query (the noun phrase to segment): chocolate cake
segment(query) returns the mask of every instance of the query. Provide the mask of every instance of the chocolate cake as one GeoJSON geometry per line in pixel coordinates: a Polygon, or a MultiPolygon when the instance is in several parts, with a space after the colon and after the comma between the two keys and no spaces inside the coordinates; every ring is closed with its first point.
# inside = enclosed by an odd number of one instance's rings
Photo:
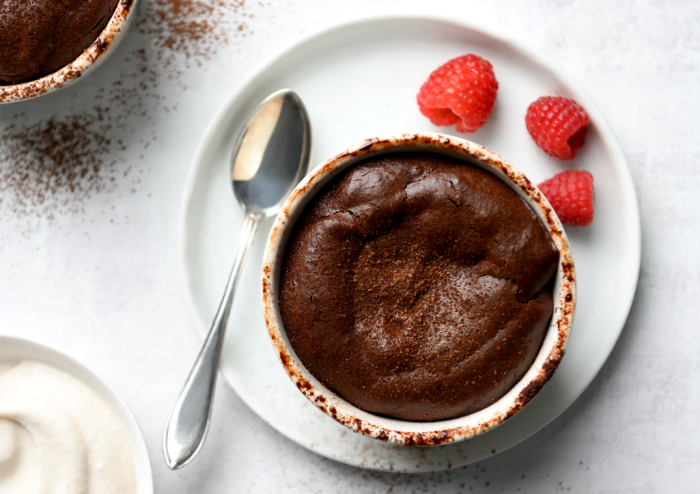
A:
{"type": "Polygon", "coordinates": [[[57,70],[76,59],[84,50],[94,42],[111,18],[119,0],[30,0],[24,1],[0,0],[0,82],[14,84],[40,78],[57,70]]]}
{"type": "Polygon", "coordinates": [[[540,349],[553,309],[552,285],[559,254],[542,221],[522,198],[497,176],[465,162],[438,154],[411,153],[378,156],[353,166],[319,192],[300,217],[287,244],[283,261],[279,298],[282,320],[291,344],[304,366],[320,381],[359,408],[378,414],[411,421],[430,421],[453,418],[476,412],[496,402],[524,376],[540,349]]]}

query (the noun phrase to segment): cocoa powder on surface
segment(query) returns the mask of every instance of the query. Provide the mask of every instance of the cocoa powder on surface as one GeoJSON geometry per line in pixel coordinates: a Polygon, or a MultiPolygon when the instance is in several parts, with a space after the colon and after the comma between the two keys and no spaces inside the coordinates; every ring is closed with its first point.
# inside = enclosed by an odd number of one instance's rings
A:
{"type": "Polygon", "coordinates": [[[249,31],[248,22],[253,16],[244,0],[153,0],[144,5],[145,14],[139,23],[139,31],[149,36],[155,48],[156,58],[172,71],[174,61],[178,62],[175,75],[181,75],[183,69],[199,66],[236,38],[245,37],[249,31]]]}
{"type": "Polygon", "coordinates": [[[0,171],[0,199],[5,209],[17,216],[30,216],[52,218],[55,214],[79,212],[83,202],[93,194],[106,190],[115,179],[114,172],[117,159],[107,163],[104,158],[115,146],[107,135],[112,126],[105,122],[103,110],[97,109],[93,114],[75,115],[62,119],[54,117],[31,125],[21,126],[11,125],[5,129],[0,155],[3,165],[0,171]]]}

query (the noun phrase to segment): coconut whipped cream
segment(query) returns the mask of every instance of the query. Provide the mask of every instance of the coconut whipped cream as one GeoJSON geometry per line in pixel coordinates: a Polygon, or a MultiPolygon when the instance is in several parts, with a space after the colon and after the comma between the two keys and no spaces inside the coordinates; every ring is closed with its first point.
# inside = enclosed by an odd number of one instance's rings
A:
{"type": "Polygon", "coordinates": [[[125,428],[109,405],[85,383],[55,367],[31,361],[0,363],[0,494],[113,494],[136,493],[136,481],[133,457],[125,428]]]}

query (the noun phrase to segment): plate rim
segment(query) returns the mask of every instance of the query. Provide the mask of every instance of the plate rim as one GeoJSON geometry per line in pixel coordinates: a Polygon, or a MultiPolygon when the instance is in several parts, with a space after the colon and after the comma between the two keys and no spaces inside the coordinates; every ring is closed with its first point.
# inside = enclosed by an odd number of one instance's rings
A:
{"type": "MultiPolygon", "coordinates": [[[[232,107],[246,89],[267,70],[289,54],[339,31],[357,29],[368,24],[375,24],[412,21],[422,21],[435,24],[446,24],[501,43],[558,78],[573,93],[595,122],[604,146],[609,149],[613,165],[622,175],[621,186],[623,202],[631,217],[626,225],[629,246],[635,249],[626,256],[630,269],[625,296],[618,299],[618,319],[609,327],[616,327],[616,336],[605,350],[605,356],[574,400],[556,415],[507,448],[501,449],[500,453],[528,439],[559,417],[577,401],[599,373],[615,347],[626,324],[636,294],[641,266],[642,244],[642,229],[637,193],[628,163],[617,137],[604,115],[585,89],[569,75],[567,70],[556,65],[529,47],[528,43],[509,34],[502,28],[490,25],[487,30],[469,21],[437,15],[411,14],[372,15],[334,24],[301,37],[291,44],[265,59],[243,78],[231,95],[216,113],[201,136],[189,168],[181,196],[178,223],[178,268],[187,307],[196,332],[203,338],[207,321],[202,321],[191,289],[193,282],[190,272],[187,251],[188,240],[187,229],[187,215],[193,200],[193,194],[197,177],[205,165],[202,158],[208,146],[232,107]]],[[[351,464],[317,450],[313,445],[302,444],[273,425],[259,413],[253,405],[233,385],[222,372],[227,384],[256,415],[273,429],[304,448],[329,459],[360,468],[383,471],[387,469],[366,465],[351,464]]],[[[429,471],[436,471],[452,468],[444,466],[429,471]]],[[[482,460],[476,459],[465,464],[482,460]]]]}

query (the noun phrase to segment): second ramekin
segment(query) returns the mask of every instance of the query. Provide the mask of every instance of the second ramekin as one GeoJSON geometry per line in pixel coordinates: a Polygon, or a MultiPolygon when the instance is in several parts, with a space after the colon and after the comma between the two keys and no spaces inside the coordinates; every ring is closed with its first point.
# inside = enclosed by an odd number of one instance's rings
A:
{"type": "Polygon", "coordinates": [[[54,72],[43,77],[21,83],[9,85],[0,85],[0,104],[17,102],[32,99],[71,85],[88,71],[93,69],[102,63],[112,53],[128,27],[134,14],[137,0],[119,0],[111,19],[94,42],[79,55],[76,59],[54,72]]]}

